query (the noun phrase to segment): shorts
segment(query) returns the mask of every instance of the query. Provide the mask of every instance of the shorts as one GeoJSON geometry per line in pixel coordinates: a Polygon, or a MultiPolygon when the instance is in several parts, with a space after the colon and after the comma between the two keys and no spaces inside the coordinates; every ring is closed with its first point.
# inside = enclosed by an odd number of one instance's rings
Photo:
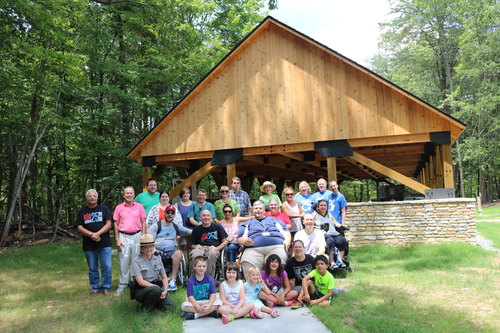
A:
{"type": "MultiPolygon", "coordinates": [[[[316,300],[324,296],[326,296],[320,292],[316,289],[315,290],[310,296],[311,301],[312,300],[316,300]]],[[[332,299],[330,296],[330,298],[326,300],[331,304],[332,299]]]]}
{"type": "Polygon", "coordinates": [[[180,251],[180,249],[174,247],[172,248],[159,248],[158,251],[169,256],[170,258],[176,251],[180,251]]]}
{"type": "Polygon", "coordinates": [[[263,265],[268,256],[272,254],[277,254],[280,258],[283,265],[286,263],[287,258],[287,254],[283,245],[279,244],[280,245],[274,245],[259,247],[250,247],[245,249],[241,258],[241,262],[247,262],[251,264],[251,265],[260,269],[263,265]]]}
{"type": "MultiPolygon", "coordinates": [[[[190,310],[186,308],[189,307],[193,307],[192,303],[186,300],[186,301],[182,303],[181,308],[184,311],[193,312],[195,311],[188,311],[190,310]]],[[[217,294],[215,302],[214,301],[213,305],[220,306],[223,304],[219,297],[219,294],[217,294]]],[[[200,305],[204,305],[209,303],[209,300],[201,300],[197,301],[200,305]]]]}
{"type": "Polygon", "coordinates": [[[262,309],[263,306],[265,306],[261,300],[259,299],[255,299],[253,300],[247,300],[245,301],[251,302],[253,303],[255,307],[259,309],[259,310],[262,309]]]}

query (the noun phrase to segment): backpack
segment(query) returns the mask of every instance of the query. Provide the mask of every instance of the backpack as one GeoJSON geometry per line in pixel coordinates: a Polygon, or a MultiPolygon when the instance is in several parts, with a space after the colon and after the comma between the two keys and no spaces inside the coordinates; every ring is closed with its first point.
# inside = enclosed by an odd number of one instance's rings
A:
{"type": "MultiPolygon", "coordinates": [[[[161,221],[157,221],[157,230],[156,235],[157,237],[160,232],[162,228],[162,224],[161,221]]],[[[178,236],[179,232],[179,228],[177,224],[176,223],[172,223],[174,227],[176,233],[176,237],[178,236]]]]}

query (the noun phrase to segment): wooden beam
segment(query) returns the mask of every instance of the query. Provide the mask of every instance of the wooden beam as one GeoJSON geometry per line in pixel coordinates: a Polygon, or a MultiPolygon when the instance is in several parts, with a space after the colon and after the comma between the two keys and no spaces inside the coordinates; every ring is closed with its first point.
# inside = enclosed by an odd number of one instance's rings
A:
{"type": "Polygon", "coordinates": [[[232,163],[234,164],[230,164],[226,165],[227,180],[226,181],[227,185],[231,190],[232,186],[232,178],[236,177],[236,164],[232,163]]]}
{"type": "Polygon", "coordinates": [[[157,165],[154,172],[153,171],[152,177],[158,181],[160,179],[164,172],[166,168],[166,165],[157,165]]]}
{"type": "Polygon", "coordinates": [[[364,165],[372,169],[409,187],[419,192],[424,194],[426,189],[430,188],[406,176],[383,165],[360,154],[356,152],[353,152],[353,156],[343,158],[347,159],[351,159],[364,165]]]}
{"type": "Polygon", "coordinates": [[[359,163],[352,160],[345,159],[345,160],[361,170],[362,171],[368,175],[373,179],[378,179],[378,176],[373,172],[369,169],[367,168],[363,165],[359,163]]]}
{"type": "Polygon", "coordinates": [[[443,163],[444,177],[444,188],[454,188],[453,169],[452,158],[451,145],[443,145],[441,146],[440,147],[441,151],[441,155],[443,163]]]}
{"type": "Polygon", "coordinates": [[[328,182],[332,181],[336,181],[338,180],[337,178],[336,161],[336,157],[328,157],[327,160],[327,168],[328,178],[328,182]]]}
{"type": "Polygon", "coordinates": [[[147,190],[147,180],[151,178],[152,178],[152,167],[143,167],[143,191],[147,190]]]}
{"type": "Polygon", "coordinates": [[[381,146],[386,145],[408,144],[415,143],[419,143],[430,142],[430,133],[418,133],[416,134],[409,134],[397,135],[380,137],[376,137],[353,139],[348,139],[350,146],[354,148],[359,147],[381,146]]]}
{"type": "Polygon", "coordinates": [[[180,192],[183,188],[188,188],[213,170],[219,166],[217,165],[211,165],[211,164],[210,160],[209,162],[199,169],[186,179],[180,184],[170,191],[169,194],[171,198],[175,198],[180,192]]]}

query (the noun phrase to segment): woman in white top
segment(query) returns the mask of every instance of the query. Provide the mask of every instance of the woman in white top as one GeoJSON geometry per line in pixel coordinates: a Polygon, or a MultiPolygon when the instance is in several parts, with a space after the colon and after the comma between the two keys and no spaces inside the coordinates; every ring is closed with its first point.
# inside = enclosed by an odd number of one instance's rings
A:
{"type": "Polygon", "coordinates": [[[294,237],[295,233],[303,229],[302,220],[305,214],[301,206],[298,202],[294,200],[294,192],[293,188],[289,187],[285,189],[284,193],[286,197],[286,201],[282,204],[281,209],[283,213],[287,214],[290,219],[291,223],[291,230],[290,230],[292,238],[294,237]]]}

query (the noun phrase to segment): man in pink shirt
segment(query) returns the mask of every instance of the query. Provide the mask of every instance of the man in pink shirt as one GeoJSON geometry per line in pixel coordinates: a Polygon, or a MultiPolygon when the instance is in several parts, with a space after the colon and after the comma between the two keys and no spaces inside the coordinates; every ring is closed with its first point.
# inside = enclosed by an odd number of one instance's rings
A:
{"type": "Polygon", "coordinates": [[[127,287],[129,280],[130,265],[133,259],[139,254],[140,248],[137,244],[139,244],[142,231],[146,232],[146,213],[144,208],[141,204],[134,201],[135,195],[134,187],[128,186],[124,188],[123,196],[125,201],[121,204],[116,206],[113,216],[114,224],[114,232],[116,244],[118,252],[118,256],[120,271],[120,279],[118,289],[115,291],[119,294],[127,287]]]}

